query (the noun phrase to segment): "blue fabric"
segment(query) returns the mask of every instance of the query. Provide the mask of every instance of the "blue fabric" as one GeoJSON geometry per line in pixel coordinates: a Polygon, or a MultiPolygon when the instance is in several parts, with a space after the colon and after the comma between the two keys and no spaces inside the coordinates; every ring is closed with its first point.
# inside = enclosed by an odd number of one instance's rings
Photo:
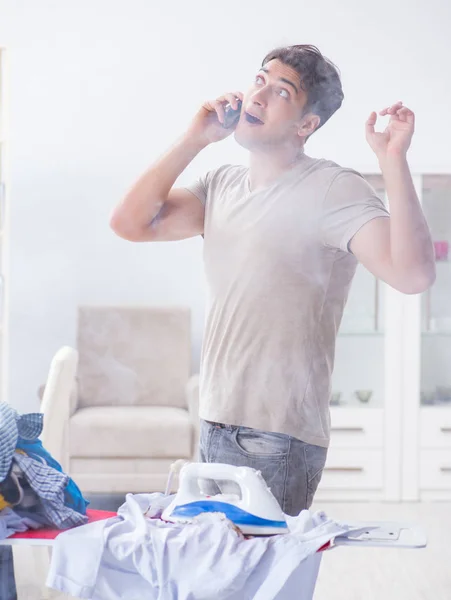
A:
{"type": "MultiPolygon", "coordinates": [[[[61,473],[63,472],[61,465],[57,462],[43,446],[41,440],[26,440],[19,437],[17,444],[17,448],[23,451],[31,458],[38,460],[44,459],[47,465],[52,468],[61,473]]],[[[74,481],[70,477],[64,491],[65,506],[74,510],[85,516],[86,514],[86,510],[89,503],[83,496],[80,490],[74,481]]]]}

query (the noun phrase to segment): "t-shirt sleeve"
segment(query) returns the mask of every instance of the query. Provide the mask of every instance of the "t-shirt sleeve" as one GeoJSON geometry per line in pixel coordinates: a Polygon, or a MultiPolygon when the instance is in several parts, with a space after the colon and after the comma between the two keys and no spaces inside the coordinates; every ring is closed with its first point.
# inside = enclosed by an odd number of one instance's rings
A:
{"type": "Polygon", "coordinates": [[[370,184],[357,171],[347,170],[342,170],[333,180],[326,195],[321,216],[321,231],[323,243],[328,247],[337,248],[350,253],[349,243],[362,226],[373,219],[381,217],[389,217],[389,213],[384,204],[370,184]]]}
{"type": "Polygon", "coordinates": [[[200,177],[192,183],[184,186],[184,189],[186,189],[195,195],[200,201],[204,207],[206,206],[208,191],[209,182],[211,177],[211,172],[207,172],[206,174],[200,177]]]}

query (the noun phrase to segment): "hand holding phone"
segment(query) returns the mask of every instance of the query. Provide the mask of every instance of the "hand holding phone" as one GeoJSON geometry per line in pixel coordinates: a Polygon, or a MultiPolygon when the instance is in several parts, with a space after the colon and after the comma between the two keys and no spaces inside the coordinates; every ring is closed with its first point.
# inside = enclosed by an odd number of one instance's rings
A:
{"type": "Polygon", "coordinates": [[[188,130],[188,135],[203,144],[207,144],[220,141],[226,138],[232,134],[240,117],[243,98],[243,94],[237,90],[237,92],[225,94],[214,100],[205,102],[195,116],[188,130]]]}
{"type": "Polygon", "coordinates": [[[238,100],[238,108],[234,109],[229,103],[225,108],[224,115],[224,121],[222,125],[225,129],[229,129],[238,123],[241,114],[242,102],[241,100],[238,100]]]}

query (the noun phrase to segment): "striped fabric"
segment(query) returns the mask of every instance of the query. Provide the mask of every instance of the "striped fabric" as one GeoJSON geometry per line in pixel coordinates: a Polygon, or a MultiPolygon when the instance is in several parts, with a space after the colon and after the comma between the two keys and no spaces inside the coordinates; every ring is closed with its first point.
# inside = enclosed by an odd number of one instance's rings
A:
{"type": "Polygon", "coordinates": [[[33,440],[39,437],[43,428],[43,415],[40,413],[31,413],[20,416],[8,403],[0,402],[0,482],[4,481],[9,472],[19,436],[28,440],[33,440]]]}
{"type": "Polygon", "coordinates": [[[40,462],[22,454],[16,453],[14,456],[14,461],[20,468],[31,488],[41,500],[41,504],[40,508],[49,525],[62,529],[81,525],[86,523],[88,518],[65,505],[64,490],[69,480],[69,476],[50,467],[44,462],[40,462]]]}

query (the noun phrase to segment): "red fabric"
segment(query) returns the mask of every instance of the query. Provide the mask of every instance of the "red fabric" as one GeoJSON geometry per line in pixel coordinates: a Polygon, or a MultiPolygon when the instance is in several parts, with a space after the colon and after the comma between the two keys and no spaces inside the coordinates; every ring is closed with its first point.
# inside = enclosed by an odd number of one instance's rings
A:
{"type": "Polygon", "coordinates": [[[332,544],[331,542],[328,542],[322,546],[317,552],[321,552],[327,550],[331,548],[332,544]]]}
{"type": "MultiPolygon", "coordinates": [[[[31,530],[21,533],[17,533],[11,536],[7,539],[54,539],[64,530],[48,528],[43,528],[36,530],[31,530]]],[[[117,513],[113,512],[99,510],[87,509],[88,523],[102,520],[117,516],[117,513]]]]}

